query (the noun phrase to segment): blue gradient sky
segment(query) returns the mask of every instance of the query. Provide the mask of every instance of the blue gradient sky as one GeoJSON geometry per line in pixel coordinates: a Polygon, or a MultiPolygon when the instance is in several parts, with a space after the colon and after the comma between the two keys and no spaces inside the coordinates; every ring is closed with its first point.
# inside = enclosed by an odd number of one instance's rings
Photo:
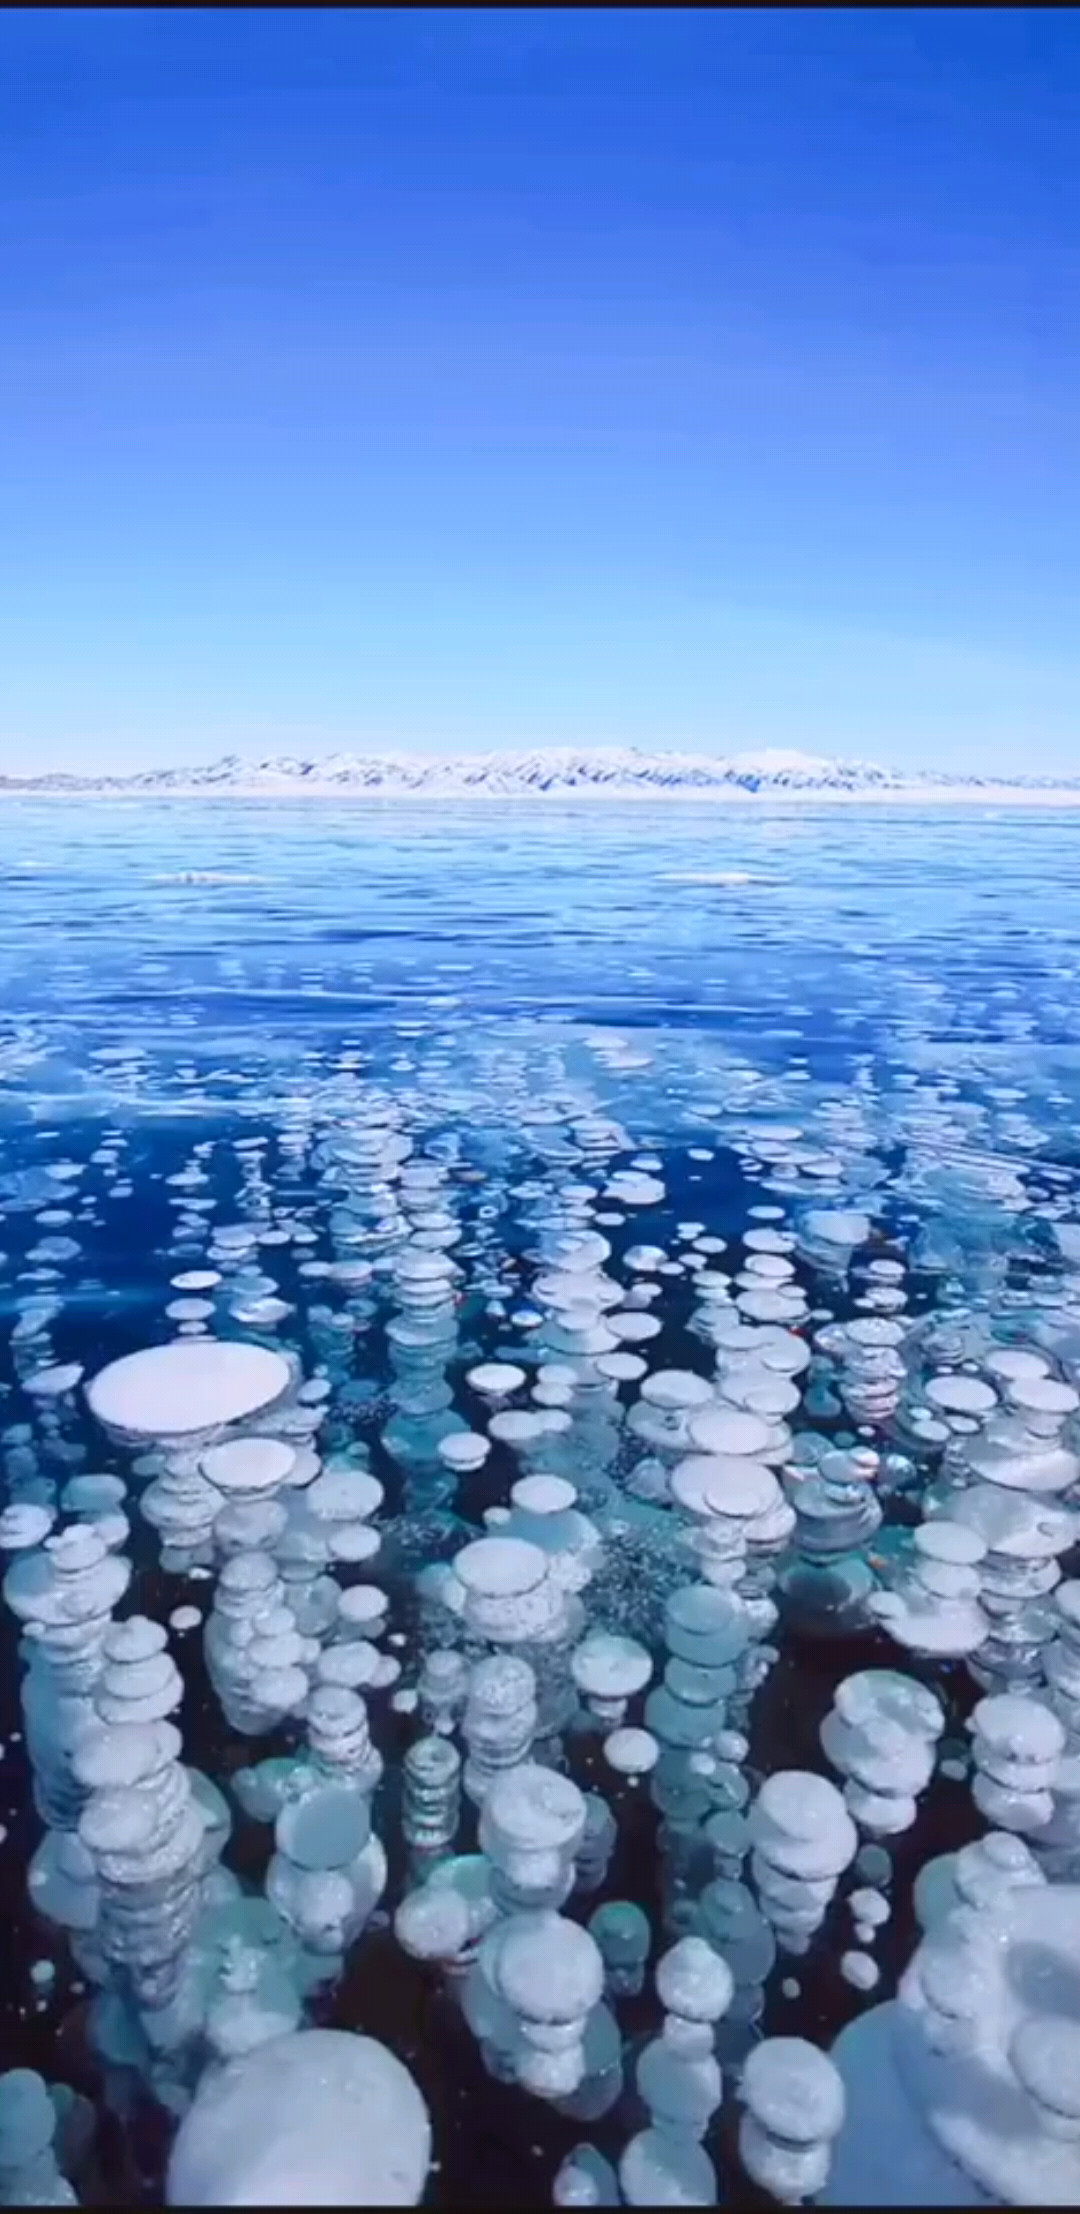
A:
{"type": "Polygon", "coordinates": [[[13,10],[0,16],[0,769],[131,767],[271,750],[621,743],[722,751],[781,744],[916,765],[1080,771],[1078,299],[1080,20],[1066,11],[230,12],[13,10]]]}

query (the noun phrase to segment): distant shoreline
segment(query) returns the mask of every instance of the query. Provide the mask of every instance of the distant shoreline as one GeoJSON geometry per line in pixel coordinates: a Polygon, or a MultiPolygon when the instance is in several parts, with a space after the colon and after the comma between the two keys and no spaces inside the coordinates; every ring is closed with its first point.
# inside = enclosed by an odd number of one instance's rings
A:
{"type": "Polygon", "coordinates": [[[927,807],[978,806],[993,808],[1080,808],[1080,787],[1030,789],[1008,785],[994,786],[904,787],[851,791],[809,787],[772,787],[756,791],[742,787],[669,790],[662,787],[618,790],[578,787],[501,792],[424,788],[391,791],[306,782],[292,786],[193,785],[153,789],[0,785],[0,801],[69,803],[89,801],[114,804],[190,802],[286,804],[291,802],[334,803],[387,809],[405,806],[494,807],[662,805],[666,807],[703,806],[734,807],[927,807]]]}

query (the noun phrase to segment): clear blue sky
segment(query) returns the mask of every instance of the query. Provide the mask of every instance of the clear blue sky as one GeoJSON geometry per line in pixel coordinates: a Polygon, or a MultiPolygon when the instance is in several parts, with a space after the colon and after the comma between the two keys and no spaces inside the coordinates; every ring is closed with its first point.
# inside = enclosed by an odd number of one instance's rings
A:
{"type": "Polygon", "coordinates": [[[251,752],[620,743],[725,751],[780,744],[916,765],[1080,770],[1080,191],[1080,19],[1074,10],[242,12],[15,9],[0,15],[0,767],[131,767],[251,752]]]}

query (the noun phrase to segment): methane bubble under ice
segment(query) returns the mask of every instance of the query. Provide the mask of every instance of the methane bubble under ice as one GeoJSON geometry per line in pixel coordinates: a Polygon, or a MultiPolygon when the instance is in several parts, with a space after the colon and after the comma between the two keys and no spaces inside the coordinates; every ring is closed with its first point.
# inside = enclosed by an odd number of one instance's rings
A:
{"type": "Polygon", "coordinates": [[[168,2169],[168,2201],[177,2206],[228,2204],[406,2206],[419,2203],[431,2160],[431,2131],[426,2107],[408,2071],[383,2044],[343,2031],[312,2029],[278,2037],[205,2077],[176,2137],[168,2169]]]}
{"type": "Polygon", "coordinates": [[[188,1341],[155,1347],[122,1358],[100,1372],[86,1387],[90,1409],[105,1427],[130,1438],[177,1437],[212,1431],[260,1412],[281,1398],[290,1383],[289,1365],[282,1355],[244,1342],[188,1341]]]}

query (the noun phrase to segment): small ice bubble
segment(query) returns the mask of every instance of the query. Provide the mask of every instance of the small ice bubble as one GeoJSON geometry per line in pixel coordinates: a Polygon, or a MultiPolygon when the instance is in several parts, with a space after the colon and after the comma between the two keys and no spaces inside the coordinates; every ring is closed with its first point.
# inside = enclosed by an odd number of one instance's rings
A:
{"type": "Polygon", "coordinates": [[[873,1929],[885,1925],[890,1919],[892,1910],[889,1902],[881,1892],[871,1887],[865,1887],[854,1890],[850,1895],[848,1903],[854,1917],[860,1922],[873,1929]]]}
{"type": "Polygon", "coordinates": [[[610,1766],[618,1773],[633,1777],[649,1773],[659,1760],[661,1748],[655,1736],[647,1730],[634,1728],[619,1728],[609,1734],[604,1741],[604,1756],[610,1766]]]}
{"type": "Polygon", "coordinates": [[[857,1872],[867,1885],[875,1887],[883,1886],[892,1881],[893,1865],[891,1856],[885,1848],[874,1842],[868,1842],[860,1848],[854,1864],[857,1872]]]}
{"type": "Polygon", "coordinates": [[[497,1399],[509,1396],[521,1388],[527,1381],[526,1372],[515,1364],[498,1362],[480,1363],[466,1373],[466,1382],[482,1396],[497,1399]]]}
{"type": "Polygon", "coordinates": [[[851,1949],[842,1955],[840,1966],[842,1976],[854,1988],[864,1993],[875,1988],[880,1979],[880,1968],[869,1953],[851,1949]]]}

